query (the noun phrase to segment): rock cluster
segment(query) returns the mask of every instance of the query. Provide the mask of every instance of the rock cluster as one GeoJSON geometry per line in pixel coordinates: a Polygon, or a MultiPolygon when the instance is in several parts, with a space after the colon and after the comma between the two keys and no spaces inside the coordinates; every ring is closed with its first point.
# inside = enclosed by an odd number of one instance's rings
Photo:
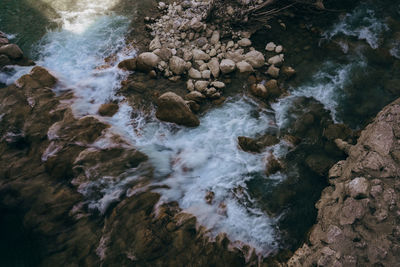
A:
{"type": "MultiPolygon", "coordinates": [[[[398,225],[400,210],[400,181],[398,180],[400,171],[400,118],[400,98],[383,109],[369,126],[362,132],[357,144],[353,146],[349,145],[345,146],[349,155],[347,159],[339,162],[329,170],[329,180],[331,185],[324,190],[320,200],[315,206],[319,209],[317,223],[312,229],[309,236],[309,243],[303,245],[288,262],[288,266],[393,266],[398,265],[400,252],[400,229],[398,225]]],[[[337,143],[342,144],[346,142],[338,139],[337,143]]]]}
{"type": "Polygon", "coordinates": [[[264,84],[254,84],[250,90],[254,95],[263,99],[278,97],[281,93],[277,80],[280,74],[284,73],[286,78],[292,77],[295,72],[291,67],[286,67],[280,71],[284,61],[283,47],[270,43],[266,53],[272,56],[266,59],[264,53],[256,50],[252,45],[249,32],[233,32],[231,38],[223,38],[222,34],[217,25],[212,25],[205,22],[211,1],[200,1],[196,0],[170,4],[159,2],[158,8],[163,15],[157,19],[146,17],[147,29],[151,31],[152,39],[148,47],[148,52],[143,52],[135,59],[129,59],[120,63],[118,67],[129,70],[137,70],[143,72],[151,72],[153,77],[157,73],[172,81],[176,81],[183,78],[187,80],[187,89],[190,93],[184,97],[191,102],[189,106],[194,111],[198,111],[200,103],[206,99],[218,99],[222,97],[225,84],[218,80],[223,76],[235,73],[240,74],[250,74],[259,71],[264,71],[266,75],[273,78],[264,84]],[[270,51],[271,44],[275,47],[270,51]]]}

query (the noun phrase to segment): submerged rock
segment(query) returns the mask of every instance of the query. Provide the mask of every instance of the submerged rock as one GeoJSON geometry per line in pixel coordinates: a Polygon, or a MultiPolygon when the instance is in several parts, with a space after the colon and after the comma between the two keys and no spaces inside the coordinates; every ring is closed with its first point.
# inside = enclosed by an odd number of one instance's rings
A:
{"type": "Polygon", "coordinates": [[[158,108],[157,106],[156,117],[161,120],[174,123],[190,127],[197,127],[200,123],[199,119],[193,114],[190,108],[183,99],[179,96],[172,92],[167,92],[160,96],[157,102],[158,108]]]}

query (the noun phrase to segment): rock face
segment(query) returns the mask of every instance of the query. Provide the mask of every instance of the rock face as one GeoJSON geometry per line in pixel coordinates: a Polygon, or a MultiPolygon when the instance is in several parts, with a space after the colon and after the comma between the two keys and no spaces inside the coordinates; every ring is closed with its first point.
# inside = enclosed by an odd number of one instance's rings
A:
{"type": "Polygon", "coordinates": [[[384,108],[370,125],[362,132],[357,144],[348,148],[349,157],[344,161],[340,161],[329,170],[329,181],[331,185],[324,190],[319,201],[316,205],[318,212],[317,224],[313,226],[308,238],[309,243],[301,246],[288,262],[288,266],[396,266],[400,260],[400,229],[398,222],[400,211],[400,180],[398,179],[400,171],[400,98],[384,108]]]}
{"type": "Polygon", "coordinates": [[[195,127],[200,124],[199,119],[191,112],[190,108],[182,98],[174,93],[168,92],[160,96],[158,100],[158,106],[156,114],[157,118],[163,121],[172,122],[177,124],[186,126],[191,127],[195,127]]]}

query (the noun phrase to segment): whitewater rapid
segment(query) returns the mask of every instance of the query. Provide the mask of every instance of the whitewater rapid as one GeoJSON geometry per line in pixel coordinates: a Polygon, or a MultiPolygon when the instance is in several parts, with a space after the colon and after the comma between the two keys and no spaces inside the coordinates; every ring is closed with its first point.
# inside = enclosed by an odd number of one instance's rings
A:
{"type": "MultiPolygon", "coordinates": [[[[266,254],[277,248],[279,236],[275,218],[268,217],[246,191],[246,181],[258,176],[268,179],[285,180],[286,176],[280,173],[268,178],[264,173],[268,155],[275,154],[278,158],[284,156],[291,148],[283,141],[259,154],[246,153],[238,148],[237,137],[242,136],[254,137],[267,132],[276,133],[282,128],[287,126],[289,107],[294,99],[301,96],[312,97],[323,103],[326,109],[330,110],[334,121],[341,121],[337,116],[338,104],[343,93],[343,88],[349,81],[352,69],[363,67],[365,63],[360,62],[338,65],[333,62],[326,62],[309,83],[297,88],[291,88],[291,95],[282,99],[273,105],[271,110],[263,108],[255,101],[243,95],[228,99],[223,106],[212,109],[200,117],[200,126],[196,128],[186,128],[158,121],[153,115],[145,115],[129,106],[123,97],[115,95],[122,81],[129,74],[117,68],[117,63],[124,59],[134,57],[137,51],[127,48],[124,37],[128,31],[130,22],[128,18],[108,12],[117,1],[107,0],[100,7],[92,0],[82,0],[69,4],[65,1],[49,1],[59,15],[58,21],[60,28],[48,32],[36,46],[38,60],[37,64],[49,69],[59,80],[56,91],[73,90],[75,97],[72,107],[76,117],[92,115],[111,125],[111,130],[125,138],[130,144],[146,154],[155,169],[154,185],[167,185],[169,189],[156,189],[161,195],[161,202],[177,201],[183,210],[193,214],[198,218],[199,223],[208,228],[213,236],[225,231],[232,241],[246,243],[256,248],[258,252],[266,254]],[[118,113],[111,118],[103,118],[96,115],[100,105],[111,101],[118,101],[120,106],[118,113]],[[215,196],[211,204],[206,204],[205,197],[208,192],[213,192],[215,196]],[[114,55],[114,59],[106,63],[104,59],[114,55]]],[[[385,25],[375,25],[373,13],[367,11],[364,25],[359,25],[349,28],[352,16],[346,16],[324,37],[332,38],[339,33],[354,36],[364,40],[373,48],[380,43],[375,31],[385,31],[385,25]]],[[[100,181],[103,187],[100,198],[91,201],[91,207],[99,210],[104,213],[110,203],[117,201],[128,194],[129,179],[136,179],[141,173],[135,173],[117,182],[105,178],[100,181]]],[[[6,74],[0,74],[0,81],[9,84],[31,69],[26,67],[15,67],[6,74]]],[[[92,184],[88,184],[78,189],[84,195],[92,184]]]]}

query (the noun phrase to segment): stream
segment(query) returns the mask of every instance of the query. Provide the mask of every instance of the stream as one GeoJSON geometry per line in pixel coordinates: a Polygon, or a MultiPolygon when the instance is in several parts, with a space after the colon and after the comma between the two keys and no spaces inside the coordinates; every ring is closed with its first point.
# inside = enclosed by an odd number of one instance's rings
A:
{"type": "MultiPolygon", "coordinates": [[[[267,212],[269,196],[276,186],[290,178],[302,179],[306,176],[313,181],[321,178],[304,170],[296,157],[288,157],[289,170],[266,176],[265,171],[268,156],[272,153],[277,158],[285,158],[294,150],[284,138],[276,145],[267,148],[259,154],[248,153],[241,150],[237,143],[237,136],[253,137],[265,133],[280,134],[290,132],[298,116],[294,110],[308,107],[297,107],[300,98],[313,98],[322,104],[334,122],[347,124],[354,130],[362,129],[379,110],[400,95],[400,39],[397,33],[400,28],[400,1],[364,1],[352,11],[321,27],[322,31],[310,49],[303,49],[302,44],[296,44],[297,36],[293,33],[292,40],[281,41],[288,52],[285,57],[298,72],[296,79],[286,84],[290,94],[267,107],[248,95],[245,90],[228,98],[222,106],[214,107],[200,115],[200,126],[196,128],[186,128],[158,121],[152,113],[148,114],[131,106],[125,97],[118,93],[121,83],[130,74],[117,68],[118,62],[136,56],[137,51],[125,44],[131,25],[131,17],[123,12],[113,11],[119,0],[107,0],[98,5],[96,1],[90,0],[67,1],[63,0],[21,1],[7,1],[0,8],[0,29],[5,31],[11,41],[20,45],[38,65],[47,68],[60,81],[54,91],[59,93],[70,90],[76,95],[71,106],[76,117],[91,115],[111,125],[111,130],[120,135],[129,143],[147,155],[155,170],[152,184],[161,195],[160,203],[176,201],[183,210],[196,216],[199,223],[209,229],[212,238],[224,231],[234,244],[247,244],[255,248],[260,255],[268,255],[283,246],[280,221],[288,218],[286,227],[295,231],[297,222],[303,232],[295,238],[298,243],[315,220],[316,212],[312,202],[317,200],[326,181],[310,182],[309,188],[315,187],[310,203],[305,203],[302,196],[298,203],[288,207],[273,216],[267,212]],[[101,105],[112,101],[119,102],[119,112],[111,118],[97,116],[97,110],[101,105]],[[20,25],[37,18],[37,25],[28,31],[20,25]],[[307,216],[299,217],[297,205],[307,205],[307,216]],[[206,203],[205,196],[211,190],[215,195],[211,205],[206,203]],[[33,10],[29,17],[23,18],[27,10],[33,10]],[[109,56],[114,56],[112,61],[104,63],[109,56]],[[301,47],[300,53],[293,50],[297,46],[301,47]],[[15,16],[22,18],[16,23],[15,16]]],[[[87,208],[104,214],[109,206],[130,194],[129,185],[124,179],[138,179],[139,173],[116,181],[104,176],[103,180],[79,185],[77,190],[87,197],[87,208]],[[89,191],[98,190],[97,197],[93,198],[89,191]]],[[[31,67],[10,66],[0,73],[0,84],[9,85],[30,71],[31,67]]],[[[263,46],[270,40],[263,40],[263,46]]],[[[310,189],[304,188],[303,193],[310,189]]]]}

